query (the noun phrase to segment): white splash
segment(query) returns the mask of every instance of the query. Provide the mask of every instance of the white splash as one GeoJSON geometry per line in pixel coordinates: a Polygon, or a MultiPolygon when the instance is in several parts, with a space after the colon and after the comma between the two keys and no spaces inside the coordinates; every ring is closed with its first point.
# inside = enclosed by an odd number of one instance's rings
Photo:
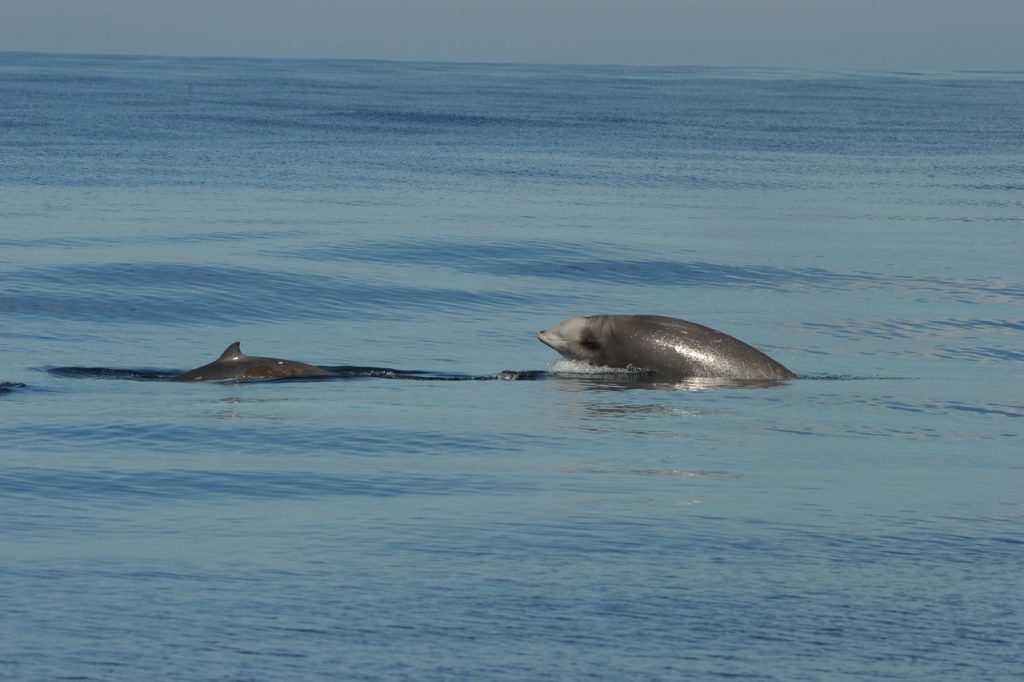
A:
{"type": "Polygon", "coordinates": [[[646,371],[626,368],[619,368],[603,366],[596,366],[586,362],[576,360],[560,359],[551,366],[551,372],[558,374],[587,375],[639,375],[646,374],[646,371]]]}

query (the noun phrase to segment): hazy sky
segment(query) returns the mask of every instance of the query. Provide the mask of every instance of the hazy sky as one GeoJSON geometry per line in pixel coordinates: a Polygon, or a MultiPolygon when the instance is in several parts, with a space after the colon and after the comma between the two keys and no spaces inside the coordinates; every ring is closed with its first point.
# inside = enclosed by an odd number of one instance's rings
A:
{"type": "Polygon", "coordinates": [[[851,68],[906,70],[1024,70],[1024,0],[319,0],[0,0],[0,50],[138,54],[558,63],[598,63],[851,68]]]}

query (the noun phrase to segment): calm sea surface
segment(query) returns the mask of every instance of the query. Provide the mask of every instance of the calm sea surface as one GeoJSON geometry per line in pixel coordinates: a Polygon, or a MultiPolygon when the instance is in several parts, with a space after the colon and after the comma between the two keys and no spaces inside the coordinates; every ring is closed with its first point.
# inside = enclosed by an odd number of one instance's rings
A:
{"type": "Polygon", "coordinates": [[[0,680],[1018,680],[1024,668],[1024,74],[877,73],[95,57],[0,53],[0,615],[0,680]],[[567,375],[534,333],[572,315],[635,312],[678,316],[718,328],[761,348],[801,376],[771,388],[630,383],[614,377],[567,375]],[[206,364],[237,339],[246,351],[326,365],[389,367],[428,375],[240,384],[180,384],[140,379],[206,364]]]}

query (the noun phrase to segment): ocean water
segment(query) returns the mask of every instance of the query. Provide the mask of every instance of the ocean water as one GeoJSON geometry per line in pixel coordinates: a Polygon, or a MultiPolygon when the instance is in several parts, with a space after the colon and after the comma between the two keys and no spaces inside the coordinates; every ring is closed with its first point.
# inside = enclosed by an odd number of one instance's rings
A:
{"type": "Polygon", "coordinates": [[[1024,676],[1024,246],[1024,74],[896,73],[109,57],[0,53],[0,581],[0,680],[83,680],[1016,680],[1024,676]],[[800,376],[772,387],[660,384],[570,372],[534,334],[572,315],[653,312],[717,327],[764,350],[800,376]],[[236,339],[246,352],[333,366],[397,368],[321,381],[179,384],[149,379],[207,364],[236,339]]]}

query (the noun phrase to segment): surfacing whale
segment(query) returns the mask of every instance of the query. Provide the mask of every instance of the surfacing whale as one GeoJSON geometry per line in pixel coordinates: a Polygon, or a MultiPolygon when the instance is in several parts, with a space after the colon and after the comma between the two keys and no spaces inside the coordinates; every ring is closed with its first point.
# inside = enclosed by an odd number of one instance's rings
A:
{"type": "Polygon", "coordinates": [[[171,378],[172,381],[213,381],[267,379],[324,377],[333,377],[339,374],[325,368],[296,361],[268,357],[248,356],[240,351],[240,342],[234,342],[215,361],[171,378]]]}
{"type": "MultiPolygon", "coordinates": [[[[227,348],[217,360],[201,367],[182,373],[172,370],[69,366],[52,367],[46,370],[52,375],[65,378],[91,378],[148,381],[224,381],[279,380],[310,378],[323,378],[342,379],[369,378],[422,381],[487,381],[492,380],[511,381],[538,380],[547,376],[547,372],[504,370],[495,374],[475,375],[417,370],[404,370],[385,367],[361,366],[318,366],[278,358],[247,356],[240,351],[240,343],[236,342],[227,348]]],[[[23,387],[22,384],[6,384],[0,380],[0,394],[10,387],[23,387]]]]}
{"type": "Polygon", "coordinates": [[[25,384],[16,382],[11,382],[0,380],[0,395],[8,393],[20,388],[24,388],[27,386],[25,384]]]}
{"type": "Polygon", "coordinates": [[[538,333],[537,338],[569,360],[582,361],[595,366],[627,369],[648,372],[659,377],[688,378],[716,378],[746,380],[781,380],[795,378],[795,374],[757,349],[729,335],[699,324],[680,319],[654,315],[598,315],[570,318],[551,328],[538,333]]]}

